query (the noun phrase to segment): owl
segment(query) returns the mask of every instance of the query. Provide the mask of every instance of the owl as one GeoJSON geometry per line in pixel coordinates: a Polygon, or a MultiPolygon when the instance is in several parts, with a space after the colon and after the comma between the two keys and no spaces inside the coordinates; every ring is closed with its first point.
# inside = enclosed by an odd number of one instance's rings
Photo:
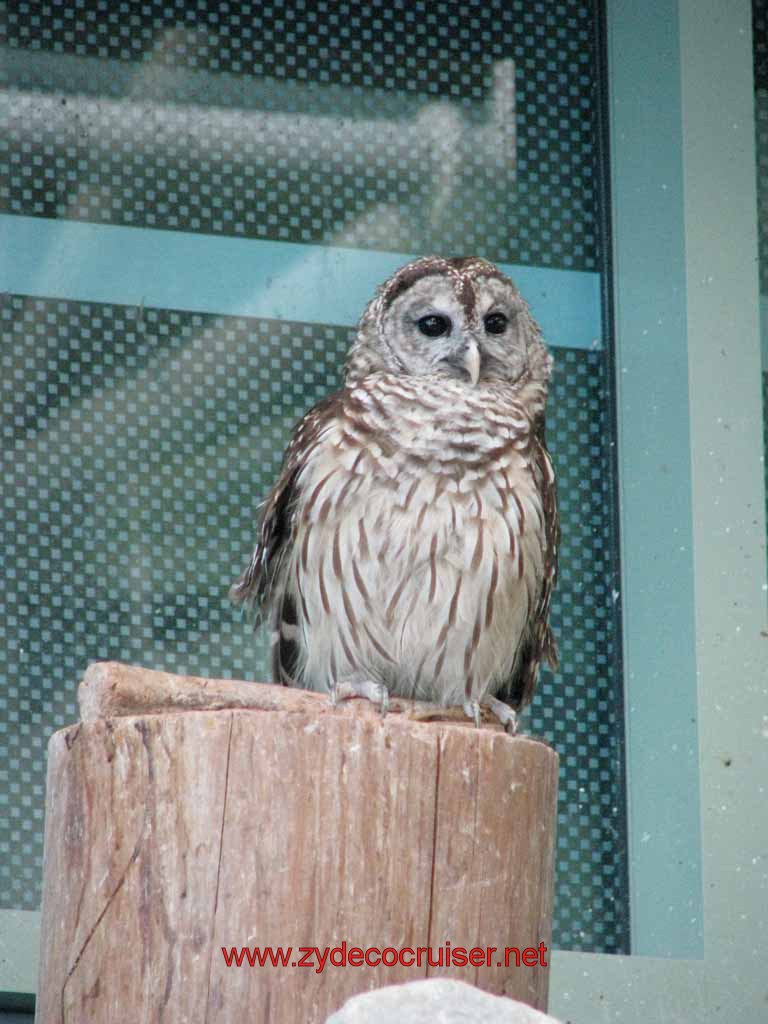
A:
{"type": "Polygon", "coordinates": [[[545,443],[545,408],[553,361],[526,304],[511,279],[485,259],[426,257],[408,263],[385,282],[365,309],[348,356],[342,388],[312,408],[294,429],[279,477],[263,506],[257,544],[249,565],[229,591],[234,601],[253,607],[269,625],[274,682],[329,692],[333,701],[351,696],[364,696],[386,709],[390,695],[460,706],[479,724],[482,706],[489,707],[508,729],[516,731],[517,711],[532,700],[541,660],[557,667],[557,648],[548,620],[557,567],[559,528],[554,470],[545,443]]]}

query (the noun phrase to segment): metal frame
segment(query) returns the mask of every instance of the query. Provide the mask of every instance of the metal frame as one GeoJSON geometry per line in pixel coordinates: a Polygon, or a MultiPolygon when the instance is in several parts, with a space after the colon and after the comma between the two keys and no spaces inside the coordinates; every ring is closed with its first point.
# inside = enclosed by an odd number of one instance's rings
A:
{"type": "Polygon", "coordinates": [[[609,11],[608,37],[615,353],[627,769],[631,951],[644,956],[702,956],[701,885],[693,543],[688,363],[682,149],[680,145],[681,105],[677,36],[671,23],[662,34],[655,31],[646,5],[618,5],[609,11]]]}
{"type": "Polygon", "coordinates": [[[768,826],[763,782],[768,775],[765,508],[760,370],[751,16],[748,0],[655,0],[639,5],[626,0],[607,0],[611,122],[614,285],[616,318],[628,745],[633,957],[554,953],[550,1010],[575,1024],[619,1018],[622,1022],[760,1019],[766,1008],[765,972],[768,826]],[[643,819],[655,824],[638,833],[643,819]]]}
{"type": "MultiPolygon", "coordinates": [[[[51,298],[315,323],[354,326],[378,284],[415,256],[411,254],[206,235],[174,231],[0,214],[0,230],[5,242],[6,260],[0,250],[0,283],[5,292],[51,298]]],[[[549,344],[585,349],[602,348],[599,273],[498,263],[513,279],[527,298],[549,344]]]]}

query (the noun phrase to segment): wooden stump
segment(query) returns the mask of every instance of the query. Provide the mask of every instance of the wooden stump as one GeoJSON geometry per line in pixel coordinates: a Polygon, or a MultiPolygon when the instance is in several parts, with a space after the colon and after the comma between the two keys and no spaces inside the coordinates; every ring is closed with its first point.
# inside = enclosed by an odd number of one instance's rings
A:
{"type": "Polygon", "coordinates": [[[547,967],[518,965],[513,951],[504,965],[504,947],[534,950],[549,963],[558,756],[543,743],[456,721],[423,721],[429,710],[400,700],[384,720],[366,701],[352,701],[334,710],[323,696],[265,685],[188,679],[121,665],[101,664],[90,668],[80,692],[83,721],[53,735],[49,748],[38,1022],[208,1022],[321,1022],[356,991],[428,976],[449,975],[546,1009],[547,967]],[[282,949],[289,965],[227,965],[221,948],[282,949]],[[413,950],[414,964],[331,966],[356,946],[374,962],[377,950],[413,950]],[[417,947],[431,947],[434,960],[449,942],[454,958],[459,947],[483,949],[483,965],[430,967],[417,947]],[[337,948],[321,971],[316,951],[302,967],[300,947],[337,948]]]}

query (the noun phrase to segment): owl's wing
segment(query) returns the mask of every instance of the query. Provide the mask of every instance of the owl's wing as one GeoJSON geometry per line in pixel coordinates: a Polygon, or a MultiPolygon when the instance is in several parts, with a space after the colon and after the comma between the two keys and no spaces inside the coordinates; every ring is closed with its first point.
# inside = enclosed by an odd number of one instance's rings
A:
{"type": "Polygon", "coordinates": [[[294,685],[299,658],[298,641],[298,618],[294,600],[285,583],[283,569],[295,539],[296,527],[296,506],[300,491],[300,474],[320,436],[336,415],[341,391],[329,396],[309,410],[295,428],[285,453],[279,478],[264,503],[256,546],[248,566],[230,588],[229,595],[232,601],[254,611],[256,626],[267,620],[272,644],[272,670],[274,682],[294,685]]]}
{"type": "Polygon", "coordinates": [[[557,576],[558,549],[560,537],[560,525],[557,501],[555,476],[551,459],[545,444],[543,423],[539,435],[533,439],[533,468],[541,489],[544,523],[543,575],[529,615],[528,623],[513,675],[499,695],[518,710],[532,701],[542,660],[546,660],[551,669],[556,670],[559,663],[556,640],[549,624],[549,615],[551,600],[557,576]]]}

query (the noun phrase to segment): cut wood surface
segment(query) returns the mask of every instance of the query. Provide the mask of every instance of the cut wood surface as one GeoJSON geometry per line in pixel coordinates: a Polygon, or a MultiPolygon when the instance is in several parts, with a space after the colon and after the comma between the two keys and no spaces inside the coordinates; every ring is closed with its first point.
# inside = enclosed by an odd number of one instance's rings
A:
{"type": "Polygon", "coordinates": [[[331,708],[326,697],[280,687],[185,678],[105,663],[91,668],[80,690],[84,721],[54,734],[49,745],[41,961],[37,1022],[94,1022],[321,1022],[356,991],[431,975],[449,975],[546,1009],[547,969],[541,966],[501,966],[504,948],[550,947],[558,756],[542,742],[448,721],[420,721],[403,712],[382,717],[362,700],[331,708]],[[301,968],[299,947],[432,948],[434,956],[448,941],[452,948],[497,947],[488,966],[318,966],[317,953],[301,968]],[[288,948],[287,966],[226,966],[221,947],[288,948]],[[207,710],[200,697],[226,702],[244,686],[261,692],[256,706],[224,703],[225,710],[207,710]],[[158,708],[158,689],[170,696],[161,713],[126,716],[127,696],[158,708]],[[111,691],[122,711],[101,718],[104,691],[111,691]]]}
{"type": "MultiPolygon", "coordinates": [[[[103,718],[169,713],[194,710],[249,709],[266,711],[301,712],[315,714],[338,713],[331,705],[328,695],[270,684],[225,679],[221,680],[179,675],[115,662],[96,662],[88,668],[78,690],[78,697],[81,720],[85,722],[103,718]]],[[[389,713],[419,720],[440,719],[473,725],[460,707],[445,708],[426,702],[394,698],[390,701],[389,713]]],[[[353,714],[380,713],[368,701],[356,699],[341,703],[353,714]]],[[[483,709],[484,723],[501,730],[499,723],[487,709],[483,709]]]]}

